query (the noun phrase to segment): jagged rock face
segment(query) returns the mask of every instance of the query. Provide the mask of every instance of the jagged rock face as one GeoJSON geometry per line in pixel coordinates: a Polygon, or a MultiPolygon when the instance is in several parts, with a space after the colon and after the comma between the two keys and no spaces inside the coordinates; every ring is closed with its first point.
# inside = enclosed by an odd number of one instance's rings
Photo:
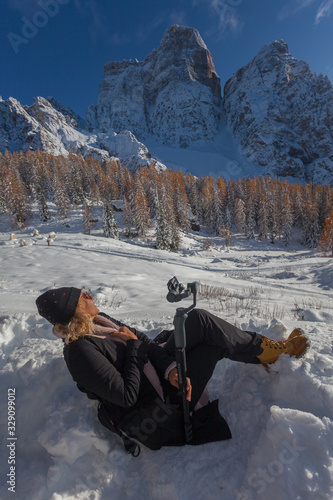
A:
{"type": "MultiPolygon", "coordinates": [[[[6,101],[0,101],[0,148],[2,152],[6,149],[12,152],[21,150],[23,151],[32,150],[45,149],[54,154],[62,154],[67,151],[61,144],[60,140],[48,133],[47,129],[42,125],[34,115],[29,113],[29,107],[23,107],[15,98],[10,98],[6,101]]],[[[36,105],[36,113],[38,106],[36,105]]]]}
{"type": "Polygon", "coordinates": [[[146,166],[151,163],[155,164],[157,169],[167,168],[152,156],[144,144],[140,143],[130,131],[125,131],[118,133],[102,134],[104,133],[93,134],[79,128],[84,121],[68,107],[62,105],[52,98],[37,97],[31,106],[22,106],[17,100],[10,98],[6,101],[0,100],[0,151],[24,151],[41,149],[55,155],[61,155],[68,156],[69,151],[84,156],[94,156],[101,160],[111,157],[119,158],[126,167],[133,171],[141,166],[146,166]]]}
{"type": "Polygon", "coordinates": [[[52,97],[47,97],[47,101],[51,104],[53,108],[59,112],[65,117],[66,123],[77,129],[84,129],[85,127],[85,120],[77,114],[68,106],[66,106],[60,103],[55,99],[52,97]]]}
{"type": "Polygon", "coordinates": [[[104,78],[101,84],[97,105],[88,107],[86,118],[88,130],[99,129],[104,132],[129,129],[142,140],[150,134],[164,144],[186,146],[193,142],[214,139],[220,122],[221,96],[220,80],[216,73],[212,57],[197,30],[175,25],[165,33],[160,45],[141,62],[137,61],[111,62],[104,66],[104,78]]]}
{"type": "Polygon", "coordinates": [[[333,170],[333,86],[326,76],[313,74],[305,62],[296,60],[289,52],[287,44],[282,39],[264,47],[251,62],[235,73],[225,84],[223,103],[224,117],[235,137],[239,139],[245,154],[249,159],[263,167],[263,173],[275,175],[297,177],[304,180],[312,180],[316,182],[332,182],[333,170]]]}

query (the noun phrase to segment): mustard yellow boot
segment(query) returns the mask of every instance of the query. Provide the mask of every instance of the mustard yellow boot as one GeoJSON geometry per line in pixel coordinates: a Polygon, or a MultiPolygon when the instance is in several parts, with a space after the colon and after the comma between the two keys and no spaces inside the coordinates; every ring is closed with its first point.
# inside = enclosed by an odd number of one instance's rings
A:
{"type": "Polygon", "coordinates": [[[294,329],[291,333],[287,339],[282,341],[275,341],[264,336],[262,336],[262,340],[261,347],[264,351],[258,356],[257,356],[261,363],[266,367],[270,364],[274,363],[283,352],[292,356],[300,357],[304,355],[309,345],[306,337],[301,329],[294,329]]]}

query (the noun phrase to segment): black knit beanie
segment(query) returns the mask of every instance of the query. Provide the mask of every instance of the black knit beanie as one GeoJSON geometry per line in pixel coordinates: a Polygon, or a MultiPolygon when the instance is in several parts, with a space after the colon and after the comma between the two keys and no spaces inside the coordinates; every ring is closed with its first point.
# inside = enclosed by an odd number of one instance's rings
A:
{"type": "Polygon", "coordinates": [[[63,324],[67,324],[74,315],[81,293],[80,289],[72,287],[65,287],[47,291],[37,298],[36,303],[39,314],[42,316],[54,325],[58,323],[63,324]]]}

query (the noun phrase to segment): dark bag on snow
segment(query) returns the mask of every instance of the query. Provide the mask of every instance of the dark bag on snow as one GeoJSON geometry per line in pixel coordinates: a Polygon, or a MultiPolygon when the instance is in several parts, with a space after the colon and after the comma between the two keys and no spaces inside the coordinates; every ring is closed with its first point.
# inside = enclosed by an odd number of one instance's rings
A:
{"type": "MultiPolygon", "coordinates": [[[[178,405],[168,405],[160,400],[156,401],[147,407],[142,408],[138,408],[126,416],[120,423],[118,427],[127,437],[135,439],[152,450],[158,450],[163,446],[182,446],[186,444],[183,421],[183,416],[182,411],[178,405]]],[[[224,418],[220,415],[218,405],[218,400],[209,403],[198,410],[192,413],[191,418],[193,437],[189,445],[198,445],[232,438],[229,427],[224,418]]]]}
{"type": "Polygon", "coordinates": [[[232,437],[230,429],[225,419],[220,414],[218,406],[218,400],[214,400],[193,413],[191,417],[193,436],[193,440],[188,444],[197,445],[229,439],[232,437]]]}

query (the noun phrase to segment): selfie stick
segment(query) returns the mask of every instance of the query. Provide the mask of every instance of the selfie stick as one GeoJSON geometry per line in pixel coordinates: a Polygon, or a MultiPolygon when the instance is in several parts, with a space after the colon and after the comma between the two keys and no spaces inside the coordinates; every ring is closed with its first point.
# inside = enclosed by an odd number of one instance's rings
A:
{"type": "Polygon", "coordinates": [[[175,349],[179,388],[179,393],[182,399],[185,435],[187,444],[191,441],[193,436],[192,431],[192,425],[190,420],[189,403],[186,397],[186,375],[187,371],[186,358],[186,354],[185,350],[186,346],[185,323],[189,312],[196,306],[196,300],[199,284],[200,283],[195,282],[187,284],[187,288],[185,289],[184,285],[180,284],[175,276],[168,283],[169,292],[166,299],[170,302],[176,302],[180,301],[184,298],[189,297],[192,293],[193,297],[193,303],[187,308],[177,308],[174,319],[174,331],[175,349]]]}

